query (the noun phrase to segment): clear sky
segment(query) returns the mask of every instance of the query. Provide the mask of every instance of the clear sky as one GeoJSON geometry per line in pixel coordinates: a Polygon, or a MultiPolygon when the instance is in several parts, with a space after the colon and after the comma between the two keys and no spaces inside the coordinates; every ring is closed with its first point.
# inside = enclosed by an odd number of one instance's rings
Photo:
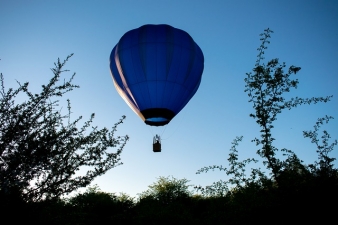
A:
{"type": "MultiPolygon", "coordinates": [[[[211,172],[196,176],[196,171],[202,167],[212,165],[227,165],[227,159],[232,140],[237,136],[244,136],[243,142],[238,146],[240,158],[259,157],[255,154],[257,147],[249,141],[259,136],[259,128],[249,115],[253,110],[244,89],[245,73],[251,71],[256,61],[257,49],[260,44],[259,35],[264,29],[269,28],[274,31],[269,47],[265,55],[267,59],[278,58],[289,66],[294,65],[302,68],[297,77],[300,83],[298,89],[292,91],[289,96],[310,97],[334,95],[332,102],[301,106],[281,114],[276,122],[273,132],[278,148],[288,148],[294,151],[307,163],[311,163],[317,158],[315,145],[308,139],[303,139],[302,130],[311,130],[318,117],[329,115],[336,118],[324,126],[334,139],[338,138],[338,21],[338,1],[290,0],[277,1],[205,0],[113,0],[109,1],[61,0],[0,0],[0,71],[4,74],[6,87],[17,87],[16,80],[23,82],[29,81],[32,92],[39,92],[41,85],[49,81],[52,75],[50,69],[59,56],[63,60],[69,53],[75,53],[65,68],[77,73],[75,82],[82,87],[64,96],[72,101],[73,120],[82,114],[87,119],[93,111],[97,115],[93,123],[101,127],[111,127],[125,114],[127,118],[124,123],[118,127],[118,135],[128,134],[130,138],[121,156],[123,165],[116,167],[94,181],[104,192],[124,192],[132,196],[143,191],[160,176],[172,176],[179,179],[187,178],[192,185],[206,185],[218,180],[227,178],[220,172],[211,172]],[[146,126],[140,118],[128,107],[115,90],[109,71],[109,60],[110,52],[124,33],[145,24],[168,24],[188,32],[202,49],[205,59],[204,71],[200,87],[196,94],[184,109],[175,117],[165,129],[146,126]],[[162,134],[162,153],[152,153],[152,138],[157,133],[162,134]]],[[[338,158],[337,147],[331,156],[338,158]]]]}

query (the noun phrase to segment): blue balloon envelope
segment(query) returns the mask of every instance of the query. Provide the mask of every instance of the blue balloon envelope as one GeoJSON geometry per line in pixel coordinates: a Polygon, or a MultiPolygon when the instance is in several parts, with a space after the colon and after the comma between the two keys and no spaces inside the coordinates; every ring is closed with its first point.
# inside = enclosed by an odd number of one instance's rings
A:
{"type": "Polygon", "coordinates": [[[160,126],[168,124],[184,107],[197,91],[201,81],[204,65],[204,57],[200,48],[194,41],[189,34],[182,30],[166,25],[145,25],[136,29],[131,30],[124,34],[112,51],[110,57],[110,67],[111,73],[115,87],[120,95],[130,107],[146,124],[154,126],[160,126]]]}

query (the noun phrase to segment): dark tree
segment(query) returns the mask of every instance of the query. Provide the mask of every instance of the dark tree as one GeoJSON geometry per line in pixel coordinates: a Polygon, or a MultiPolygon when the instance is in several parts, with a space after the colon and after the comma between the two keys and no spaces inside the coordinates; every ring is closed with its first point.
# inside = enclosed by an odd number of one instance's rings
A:
{"type": "Polygon", "coordinates": [[[272,32],[268,27],[261,35],[260,34],[262,43],[258,49],[259,54],[258,54],[255,66],[252,73],[246,73],[247,77],[245,79],[245,92],[247,92],[255,112],[250,114],[250,117],[254,118],[261,129],[260,131],[261,135],[260,138],[256,138],[252,141],[258,146],[262,146],[257,151],[258,155],[265,159],[264,163],[268,166],[266,167],[271,170],[273,175],[278,183],[278,176],[283,166],[283,162],[275,157],[275,155],[278,150],[273,144],[275,138],[272,137],[273,122],[277,119],[277,115],[286,109],[290,109],[299,106],[297,105],[325,102],[329,101],[332,96],[323,97],[301,98],[297,97],[286,100],[284,95],[293,88],[297,88],[298,83],[299,83],[297,79],[291,79],[291,76],[297,74],[301,68],[293,65],[286,70],[286,63],[280,63],[278,58],[272,59],[265,64],[263,61],[264,57],[264,52],[267,48],[267,44],[270,43],[269,39],[272,32]]]}
{"type": "Polygon", "coordinates": [[[223,197],[231,195],[232,192],[237,192],[248,185],[253,183],[258,182],[258,178],[262,180],[263,179],[267,179],[263,173],[258,169],[251,169],[251,175],[247,177],[246,170],[247,164],[259,162],[253,158],[249,158],[241,161],[239,161],[238,156],[238,152],[237,147],[240,141],[241,143],[243,136],[237,137],[233,140],[229,155],[228,162],[229,166],[227,167],[220,165],[216,165],[204,167],[198,170],[195,174],[205,173],[211,170],[217,169],[224,172],[230,178],[225,181],[222,180],[215,182],[211,185],[204,187],[199,186],[195,186],[195,190],[200,191],[203,196],[223,197]]]}
{"type": "Polygon", "coordinates": [[[330,145],[329,141],[331,137],[329,133],[325,130],[323,130],[323,134],[321,137],[321,143],[318,137],[318,132],[320,128],[324,123],[328,123],[330,119],[334,119],[333,118],[332,116],[328,116],[326,115],[325,117],[319,118],[314,126],[314,130],[307,131],[303,131],[303,136],[306,138],[310,138],[311,142],[315,144],[317,148],[316,152],[318,153],[318,160],[320,161],[315,161],[314,164],[310,164],[309,166],[312,172],[313,173],[318,176],[336,176],[337,178],[337,169],[335,168],[333,162],[337,159],[332,157],[331,156],[330,158],[329,153],[333,151],[335,146],[338,145],[338,142],[336,138],[330,145]]]}
{"type": "Polygon", "coordinates": [[[166,205],[170,203],[179,199],[189,198],[192,194],[192,192],[188,190],[189,186],[191,186],[186,183],[190,182],[186,179],[178,179],[171,177],[159,177],[157,181],[151,185],[147,186],[150,188],[146,191],[142,192],[139,196],[140,201],[147,199],[150,199],[155,200],[159,202],[164,205],[166,205]]]}
{"type": "Polygon", "coordinates": [[[147,190],[139,194],[139,198],[136,204],[134,209],[135,211],[133,224],[197,224],[192,221],[191,206],[191,197],[192,193],[189,189],[188,180],[184,178],[185,179],[177,179],[173,177],[159,177],[158,180],[151,185],[149,185],[147,190]]]}
{"type": "Polygon", "coordinates": [[[129,224],[130,213],[134,205],[133,198],[123,193],[119,195],[112,193],[107,193],[102,191],[96,186],[92,187],[88,187],[86,192],[78,194],[67,201],[68,208],[70,205],[72,209],[70,213],[71,221],[75,224],[129,224]]]}
{"type": "Polygon", "coordinates": [[[71,110],[70,101],[68,100],[68,112],[64,113],[56,109],[61,98],[67,93],[78,87],[72,83],[75,73],[68,79],[60,82],[60,75],[67,71],[62,68],[72,55],[69,55],[62,63],[59,59],[52,70],[54,75],[47,85],[42,85],[42,91],[36,95],[28,90],[28,82],[22,84],[18,82],[19,88],[5,90],[3,77],[1,73],[0,128],[0,190],[2,195],[10,195],[17,194],[26,201],[37,201],[43,199],[54,199],[82,187],[89,185],[94,178],[103,174],[110,169],[121,164],[120,155],[128,139],[128,136],[115,136],[117,126],[123,122],[125,116],[110,129],[105,128],[101,129],[92,125],[94,114],[83,125],[79,125],[82,116],[72,121],[70,116],[71,110]],[[86,175],[75,174],[81,169],[87,169],[86,175]],[[25,97],[25,101],[18,103],[18,96],[25,97]],[[111,150],[117,148],[116,152],[111,150]]]}
{"type": "MultiPolygon", "coordinates": [[[[257,151],[258,155],[264,159],[263,163],[272,173],[272,179],[264,174],[260,169],[251,168],[251,174],[247,177],[246,166],[251,162],[258,162],[254,159],[238,160],[237,144],[242,140],[242,137],[236,137],[231,148],[228,160],[230,167],[219,166],[215,165],[202,168],[196,173],[207,172],[210,170],[218,169],[225,172],[227,176],[231,176],[229,180],[215,182],[211,185],[204,188],[200,186],[194,187],[204,195],[217,196],[223,196],[227,194],[232,194],[228,191],[233,190],[237,191],[252,185],[262,188],[272,187],[276,181],[278,183],[282,176],[290,177],[290,172],[298,176],[297,171],[308,172],[306,167],[302,163],[295,153],[287,149],[281,149],[287,157],[285,160],[277,159],[276,152],[280,150],[275,147],[273,143],[275,139],[272,134],[273,124],[279,114],[285,109],[289,110],[303,104],[309,104],[329,101],[332,96],[322,97],[303,98],[297,97],[289,99],[285,99],[285,94],[293,88],[297,88],[298,83],[298,79],[291,79],[291,76],[295,75],[300,71],[301,67],[291,66],[286,70],[286,63],[280,63],[278,58],[273,59],[264,64],[264,54],[270,39],[272,31],[268,28],[261,35],[261,44],[258,50],[258,54],[255,66],[252,73],[246,73],[245,84],[245,92],[247,92],[249,97],[249,102],[253,104],[254,112],[249,115],[254,118],[259,126],[261,135],[260,138],[254,138],[253,142],[260,147],[257,151]]],[[[324,133],[323,140],[324,146],[318,146],[317,137],[315,133],[308,132],[303,134],[317,144],[321,162],[325,162],[326,167],[332,167],[331,163],[333,159],[326,157],[328,152],[332,151],[334,144],[328,147],[327,140],[329,137],[329,133],[324,133]]]]}

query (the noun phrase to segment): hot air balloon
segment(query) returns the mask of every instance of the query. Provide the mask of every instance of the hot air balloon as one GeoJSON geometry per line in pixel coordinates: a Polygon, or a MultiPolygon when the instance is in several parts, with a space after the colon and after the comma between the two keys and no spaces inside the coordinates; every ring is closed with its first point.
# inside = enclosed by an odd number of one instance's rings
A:
{"type": "Polygon", "coordinates": [[[196,92],[201,82],[204,65],[204,57],[200,48],[188,33],[184,31],[171,26],[170,25],[145,25],[127,32],[122,37],[113,49],[110,56],[110,69],[115,87],[119,94],[130,107],[147,125],[156,126],[162,126],[167,124],[180,112],[193,96],[196,92]]]}

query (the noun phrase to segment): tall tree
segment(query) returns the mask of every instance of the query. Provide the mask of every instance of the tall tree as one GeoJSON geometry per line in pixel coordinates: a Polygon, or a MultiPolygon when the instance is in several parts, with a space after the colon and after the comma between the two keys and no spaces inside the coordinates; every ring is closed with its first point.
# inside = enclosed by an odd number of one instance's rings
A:
{"type": "MultiPolygon", "coordinates": [[[[254,112],[249,115],[253,118],[260,127],[260,137],[252,140],[256,145],[261,147],[257,150],[257,154],[263,158],[263,162],[272,173],[273,179],[272,180],[264,174],[261,170],[252,168],[250,177],[246,177],[246,166],[251,162],[256,162],[256,159],[247,159],[239,162],[238,157],[237,146],[243,137],[236,137],[230,150],[228,161],[230,167],[219,166],[215,165],[202,168],[196,173],[207,172],[210,170],[218,169],[225,172],[227,176],[233,176],[228,180],[215,182],[211,185],[204,188],[198,186],[194,187],[199,191],[206,195],[226,195],[229,191],[228,183],[232,187],[241,188],[254,183],[268,186],[272,185],[271,180],[278,182],[281,174],[284,170],[305,170],[305,167],[295,153],[287,149],[280,149],[286,153],[287,159],[282,161],[276,157],[276,152],[280,150],[273,144],[275,139],[272,134],[273,124],[279,114],[284,110],[293,108],[303,104],[309,104],[329,101],[333,96],[304,98],[297,97],[286,100],[284,96],[288,92],[293,88],[297,88],[298,83],[298,79],[291,79],[291,76],[296,75],[302,68],[291,65],[285,73],[286,63],[280,63],[278,58],[273,59],[264,64],[264,54],[270,39],[273,31],[268,28],[260,35],[261,44],[258,50],[257,60],[252,72],[246,74],[244,91],[248,93],[249,98],[249,102],[253,104],[254,112]]],[[[333,146],[326,145],[319,148],[319,152],[321,159],[326,159],[325,163],[330,163],[333,159],[326,157],[327,153],[332,150],[333,146]]],[[[315,133],[308,132],[303,135],[310,138],[318,145],[315,133]]],[[[329,138],[329,134],[325,133],[325,137],[329,138]]]]}
{"type": "Polygon", "coordinates": [[[278,57],[267,62],[267,64],[263,63],[265,50],[270,42],[269,40],[273,31],[268,28],[264,30],[264,33],[260,34],[262,43],[258,49],[259,54],[258,54],[255,66],[252,73],[246,73],[245,84],[245,92],[247,92],[250,99],[249,100],[253,105],[255,112],[250,114],[250,117],[256,119],[256,122],[261,128],[260,132],[261,134],[260,138],[256,138],[252,141],[258,146],[262,147],[256,151],[258,154],[265,159],[264,163],[266,164],[268,169],[271,169],[273,175],[277,182],[280,171],[283,166],[283,162],[275,157],[275,155],[278,150],[273,144],[275,139],[272,135],[273,123],[277,119],[277,115],[281,113],[285,109],[290,109],[299,106],[297,105],[325,102],[329,101],[332,96],[322,97],[301,98],[297,97],[286,100],[284,95],[293,88],[297,88],[298,83],[299,83],[297,79],[291,79],[291,76],[297,74],[301,68],[293,65],[288,68],[285,73],[286,63],[280,63],[278,57]]]}
{"type": "Polygon", "coordinates": [[[34,94],[28,90],[29,83],[19,84],[18,88],[5,90],[3,77],[1,73],[0,126],[0,191],[5,195],[18,193],[25,201],[57,198],[64,194],[69,193],[79,188],[89,185],[94,178],[103,174],[112,168],[121,164],[120,156],[129,136],[115,136],[117,126],[124,122],[125,115],[110,129],[104,128],[100,129],[92,125],[94,114],[80,127],[79,123],[82,117],[80,117],[71,122],[71,106],[68,98],[68,112],[64,113],[56,109],[61,98],[67,93],[78,87],[72,83],[75,73],[70,78],[60,82],[61,74],[68,71],[63,69],[66,63],[73,54],[70,54],[62,63],[59,58],[52,71],[53,76],[47,85],[42,85],[42,91],[38,94],[34,94]],[[75,173],[82,168],[88,170],[84,176],[75,173]],[[26,96],[26,101],[18,103],[18,97],[26,96]],[[111,148],[118,148],[112,152],[111,148]]]}

